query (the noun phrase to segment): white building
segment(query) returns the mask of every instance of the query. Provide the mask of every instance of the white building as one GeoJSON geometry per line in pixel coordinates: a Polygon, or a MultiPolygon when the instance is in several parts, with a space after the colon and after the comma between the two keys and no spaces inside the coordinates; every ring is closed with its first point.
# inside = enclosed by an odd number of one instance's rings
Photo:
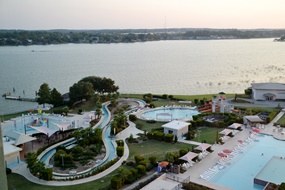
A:
{"type": "Polygon", "coordinates": [[[284,101],[285,99],[285,84],[279,83],[252,83],[252,98],[256,100],[266,100],[270,101],[283,99],[284,101]]]}
{"type": "Polygon", "coordinates": [[[12,145],[16,142],[15,141],[7,140],[10,138],[3,138],[3,144],[4,154],[5,166],[8,167],[12,164],[16,164],[20,162],[20,151],[23,149],[16,146],[12,145]]]}
{"type": "Polygon", "coordinates": [[[176,136],[177,136],[178,139],[182,137],[182,136],[188,132],[188,127],[190,123],[182,121],[174,120],[170,122],[163,125],[162,126],[164,129],[164,134],[172,134],[176,136]]]}

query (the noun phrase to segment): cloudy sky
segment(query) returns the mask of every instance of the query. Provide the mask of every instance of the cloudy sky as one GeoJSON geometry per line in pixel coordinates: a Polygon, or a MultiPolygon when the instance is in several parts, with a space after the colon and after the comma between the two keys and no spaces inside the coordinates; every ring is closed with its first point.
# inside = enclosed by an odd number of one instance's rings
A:
{"type": "Polygon", "coordinates": [[[166,26],[168,28],[236,28],[240,29],[263,28],[285,28],[285,0],[0,0],[0,29],[96,29],[128,29],[163,28],[166,26]]]}

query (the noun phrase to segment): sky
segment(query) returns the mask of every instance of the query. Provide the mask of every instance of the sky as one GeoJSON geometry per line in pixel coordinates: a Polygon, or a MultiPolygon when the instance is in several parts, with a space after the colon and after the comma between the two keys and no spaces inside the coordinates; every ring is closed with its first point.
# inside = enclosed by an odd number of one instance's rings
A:
{"type": "Polygon", "coordinates": [[[285,0],[0,0],[0,29],[14,29],[35,30],[58,29],[136,29],[171,28],[229,28],[246,29],[269,28],[285,28],[285,0]]]}

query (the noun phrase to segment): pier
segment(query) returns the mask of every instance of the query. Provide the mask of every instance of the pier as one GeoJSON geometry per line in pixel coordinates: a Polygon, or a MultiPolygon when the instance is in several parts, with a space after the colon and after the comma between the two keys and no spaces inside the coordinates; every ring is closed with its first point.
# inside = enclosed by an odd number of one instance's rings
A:
{"type": "Polygon", "coordinates": [[[10,96],[5,96],[5,99],[12,100],[24,101],[31,102],[36,102],[36,99],[34,98],[23,98],[19,96],[20,97],[10,96]]]}

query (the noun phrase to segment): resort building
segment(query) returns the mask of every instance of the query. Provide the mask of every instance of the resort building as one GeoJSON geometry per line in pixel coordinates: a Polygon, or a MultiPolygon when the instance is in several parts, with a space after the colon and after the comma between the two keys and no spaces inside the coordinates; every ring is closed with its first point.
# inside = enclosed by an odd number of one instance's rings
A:
{"type": "Polygon", "coordinates": [[[174,120],[170,122],[163,125],[162,126],[164,129],[164,134],[172,134],[176,136],[177,136],[178,139],[182,137],[182,136],[188,132],[188,127],[190,123],[189,123],[182,121],[174,120]]]}
{"type": "Polygon", "coordinates": [[[281,83],[252,83],[251,85],[252,93],[252,98],[256,100],[265,100],[269,101],[280,100],[285,100],[285,84],[281,83]]]}
{"type": "Polygon", "coordinates": [[[4,156],[5,166],[8,167],[11,165],[20,163],[20,151],[22,151],[22,148],[20,148],[14,145],[15,141],[12,141],[8,138],[3,138],[3,142],[4,156]]]}

